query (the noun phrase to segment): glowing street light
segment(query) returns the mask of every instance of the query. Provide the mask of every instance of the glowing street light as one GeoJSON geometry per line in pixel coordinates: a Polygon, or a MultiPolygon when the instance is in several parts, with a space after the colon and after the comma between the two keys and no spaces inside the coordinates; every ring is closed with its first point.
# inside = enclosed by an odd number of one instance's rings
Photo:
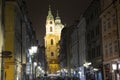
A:
{"type": "Polygon", "coordinates": [[[31,48],[29,49],[29,53],[31,56],[33,52],[31,48]]]}
{"type": "Polygon", "coordinates": [[[38,68],[41,72],[42,68],[39,66],[38,67],[38,68]]]}
{"type": "Polygon", "coordinates": [[[34,66],[36,67],[37,66],[37,62],[34,62],[34,66]]]}
{"type": "Polygon", "coordinates": [[[37,46],[32,46],[31,48],[34,54],[35,53],[37,52],[37,46]]]}
{"type": "Polygon", "coordinates": [[[29,50],[29,54],[32,55],[35,53],[37,53],[37,46],[32,46],[29,50]]]}
{"type": "MultiPolygon", "coordinates": [[[[31,57],[31,59],[30,59],[32,63],[30,64],[32,64],[31,66],[32,72],[32,76],[33,74],[33,68],[37,66],[37,63],[34,63],[33,65],[33,54],[37,53],[37,46],[33,46],[29,49],[28,50],[31,57]]],[[[31,77],[34,78],[34,76],[31,77]]]]}
{"type": "Polygon", "coordinates": [[[87,62],[84,64],[83,65],[88,68],[92,63],[90,62],[87,62]]]}

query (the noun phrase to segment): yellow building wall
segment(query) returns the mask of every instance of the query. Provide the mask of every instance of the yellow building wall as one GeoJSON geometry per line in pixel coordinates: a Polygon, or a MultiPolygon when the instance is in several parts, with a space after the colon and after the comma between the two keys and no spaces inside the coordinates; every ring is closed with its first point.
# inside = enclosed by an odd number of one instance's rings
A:
{"type": "Polygon", "coordinates": [[[57,50],[58,46],[57,47],[58,41],[59,41],[58,36],[52,34],[48,34],[47,36],[46,34],[46,44],[47,42],[46,47],[46,53],[48,61],[50,59],[57,59],[58,54],[57,50]],[[51,57],[51,54],[49,53],[53,52],[54,53],[54,57],[51,57]],[[53,41],[53,45],[51,45],[51,40],[52,38],[54,42],[53,41]]]}
{"type": "Polygon", "coordinates": [[[56,64],[52,63],[54,64],[50,63],[49,66],[51,74],[52,73],[57,73],[56,70],[57,72],[59,68],[59,64],[56,64]]]}
{"type": "Polygon", "coordinates": [[[5,80],[14,80],[15,75],[14,70],[14,14],[15,6],[14,2],[6,2],[5,9],[5,15],[4,13],[5,19],[5,51],[11,51],[12,53],[12,58],[4,58],[4,76],[5,80]]]}
{"type": "Polygon", "coordinates": [[[48,64],[48,73],[56,73],[57,72],[59,68],[58,59],[58,53],[59,55],[58,49],[59,35],[53,34],[48,34],[45,36],[45,41],[46,49],[45,53],[46,51],[46,57],[48,64]],[[51,45],[51,39],[53,39],[53,45],[51,45]],[[51,52],[55,53],[54,54],[54,56],[51,56],[51,52]],[[52,61],[56,62],[54,63],[50,62],[52,61]]]}
{"type": "Polygon", "coordinates": [[[52,13],[50,6],[49,5],[48,17],[47,15],[46,24],[46,34],[44,40],[45,38],[45,49],[46,59],[48,64],[47,67],[48,65],[48,70],[46,71],[50,74],[51,72],[52,74],[57,72],[59,69],[59,65],[58,61],[59,61],[58,57],[59,53],[59,43],[62,27],[63,29],[64,25],[62,25],[61,20],[58,14],[58,12],[56,18],[55,17],[55,21],[53,16],[52,13]],[[52,41],[53,39],[53,44],[50,43],[52,43],[51,39],[52,41]]]}

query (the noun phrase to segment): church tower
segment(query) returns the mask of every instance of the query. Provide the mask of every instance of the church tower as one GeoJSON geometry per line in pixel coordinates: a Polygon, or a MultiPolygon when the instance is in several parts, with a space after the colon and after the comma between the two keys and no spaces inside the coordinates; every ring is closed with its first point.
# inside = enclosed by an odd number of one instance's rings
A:
{"type": "Polygon", "coordinates": [[[58,13],[57,11],[57,15],[55,19],[55,21],[53,16],[52,13],[50,6],[49,5],[48,17],[47,15],[46,24],[46,34],[44,40],[45,38],[45,51],[47,63],[47,70],[49,74],[55,74],[59,69],[58,59],[59,51],[59,43],[61,32],[61,31],[64,26],[61,22],[61,20],[58,14],[58,13]]]}

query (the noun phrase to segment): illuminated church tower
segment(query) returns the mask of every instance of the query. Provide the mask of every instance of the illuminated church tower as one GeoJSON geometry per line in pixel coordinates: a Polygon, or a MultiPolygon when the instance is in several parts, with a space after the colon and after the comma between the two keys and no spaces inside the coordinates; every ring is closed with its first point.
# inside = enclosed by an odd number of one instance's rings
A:
{"type": "Polygon", "coordinates": [[[49,5],[48,17],[47,15],[46,24],[46,28],[45,43],[45,50],[47,62],[48,70],[47,68],[48,73],[56,73],[56,72],[59,68],[58,60],[59,50],[59,43],[61,32],[61,31],[64,26],[61,22],[61,20],[58,14],[58,11],[57,14],[55,20],[52,14],[50,6],[49,5]]]}

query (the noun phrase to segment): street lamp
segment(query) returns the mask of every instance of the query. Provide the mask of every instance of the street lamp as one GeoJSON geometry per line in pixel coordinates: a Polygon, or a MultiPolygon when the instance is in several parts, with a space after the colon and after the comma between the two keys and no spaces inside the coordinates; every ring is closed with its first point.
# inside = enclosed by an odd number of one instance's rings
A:
{"type": "Polygon", "coordinates": [[[36,74],[37,62],[34,62],[34,77],[36,80],[36,74]]]}
{"type": "Polygon", "coordinates": [[[93,64],[90,62],[86,62],[82,65],[84,66],[86,70],[84,71],[85,73],[86,80],[90,77],[88,77],[90,71],[92,70],[90,70],[91,66],[89,66],[93,64]]]}
{"type": "Polygon", "coordinates": [[[92,63],[90,62],[86,62],[84,65],[83,63],[84,67],[88,68],[92,63]]]}
{"type": "Polygon", "coordinates": [[[29,50],[30,55],[34,55],[32,54],[37,53],[37,46],[32,46],[29,50]]]}
{"type": "Polygon", "coordinates": [[[33,46],[29,49],[29,53],[31,57],[31,65],[32,73],[31,71],[32,75],[32,79],[33,77],[33,54],[37,53],[37,48],[39,47],[35,46],[33,46]]]}
{"type": "Polygon", "coordinates": [[[37,66],[37,62],[34,62],[34,66],[36,67],[37,66]]]}

